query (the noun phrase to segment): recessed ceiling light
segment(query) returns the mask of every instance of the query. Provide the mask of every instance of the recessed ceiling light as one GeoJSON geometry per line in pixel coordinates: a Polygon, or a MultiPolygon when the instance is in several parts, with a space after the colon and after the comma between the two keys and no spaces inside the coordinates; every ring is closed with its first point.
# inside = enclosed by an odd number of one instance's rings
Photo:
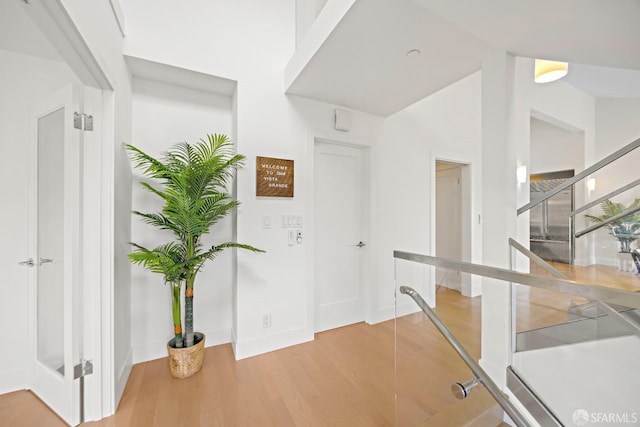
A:
{"type": "Polygon", "coordinates": [[[534,81],[537,83],[548,83],[559,79],[567,75],[568,71],[568,63],[566,62],[553,61],[540,59],[535,59],[534,72],[534,81]]]}
{"type": "Polygon", "coordinates": [[[421,53],[422,52],[418,49],[411,49],[413,50],[409,50],[406,54],[407,57],[416,57],[420,55],[421,53]]]}

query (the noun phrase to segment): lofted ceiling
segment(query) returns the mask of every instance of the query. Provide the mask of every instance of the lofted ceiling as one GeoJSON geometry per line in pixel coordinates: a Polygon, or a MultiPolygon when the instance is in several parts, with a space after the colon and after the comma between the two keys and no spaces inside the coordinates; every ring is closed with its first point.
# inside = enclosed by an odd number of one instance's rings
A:
{"type": "MultiPolygon", "coordinates": [[[[595,97],[640,97],[640,0],[482,0],[340,0],[327,2],[316,24],[326,26],[320,33],[313,28],[308,32],[323,35],[311,44],[305,39],[285,70],[285,87],[287,92],[382,116],[388,116],[480,69],[481,62],[496,51],[507,51],[520,56],[565,60],[571,62],[569,75],[563,80],[595,97]],[[420,56],[406,56],[413,49],[421,50],[420,56]]],[[[12,51],[52,60],[62,60],[31,19],[22,11],[19,0],[0,1],[0,49],[12,51]]]]}
{"type": "MultiPolygon", "coordinates": [[[[484,0],[354,0],[350,9],[332,22],[327,19],[318,19],[314,25],[333,25],[324,41],[313,43],[303,41],[285,71],[285,88],[287,93],[299,95],[382,116],[388,116],[480,69],[483,60],[496,52],[505,51],[518,56],[563,60],[571,63],[571,76],[565,81],[594,96],[640,96],[640,1],[633,0],[484,0]],[[407,52],[414,49],[421,51],[419,56],[407,56],[407,52]],[[613,88],[606,80],[607,75],[615,75],[613,88]]],[[[337,2],[328,2],[321,14],[330,15],[337,2]]],[[[318,33],[312,26],[310,33],[318,33]]]]}

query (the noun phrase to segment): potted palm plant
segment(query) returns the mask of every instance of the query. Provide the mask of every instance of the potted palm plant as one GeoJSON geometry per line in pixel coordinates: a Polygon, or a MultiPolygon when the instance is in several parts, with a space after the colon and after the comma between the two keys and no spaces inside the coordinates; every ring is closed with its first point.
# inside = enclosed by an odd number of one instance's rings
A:
{"type": "MultiPolygon", "coordinates": [[[[640,212],[637,212],[607,224],[611,234],[617,238],[620,243],[620,253],[631,253],[631,244],[640,237],[640,212]]],[[[603,214],[598,216],[586,215],[589,220],[594,223],[601,223],[630,209],[640,206],[640,198],[633,201],[628,207],[621,203],[616,203],[609,200],[605,200],[600,204],[603,214]]]]}
{"type": "Polygon", "coordinates": [[[142,186],[162,200],[163,206],[161,212],[156,213],[132,212],[146,223],[160,230],[167,230],[172,233],[172,239],[153,248],[148,248],[132,242],[134,250],[128,255],[131,262],[163,276],[164,282],[170,287],[172,298],[173,337],[168,344],[171,373],[174,377],[183,378],[197,373],[202,365],[204,350],[204,335],[193,331],[193,302],[196,277],[208,260],[212,260],[222,251],[228,248],[239,248],[257,252],[261,250],[251,246],[234,242],[226,242],[208,247],[203,246],[201,238],[220,220],[238,207],[239,203],[230,196],[227,189],[237,168],[242,167],[245,156],[234,153],[233,145],[226,135],[211,134],[193,144],[185,142],[176,144],[157,159],[131,145],[126,145],[136,168],[141,169],[146,177],[153,179],[157,183],[141,182],[142,186]],[[184,305],[184,332],[182,326],[182,305],[184,305]]]}

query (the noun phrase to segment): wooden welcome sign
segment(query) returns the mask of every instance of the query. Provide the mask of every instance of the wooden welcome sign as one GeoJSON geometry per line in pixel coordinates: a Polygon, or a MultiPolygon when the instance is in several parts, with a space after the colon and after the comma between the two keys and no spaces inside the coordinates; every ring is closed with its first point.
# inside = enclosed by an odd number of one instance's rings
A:
{"type": "Polygon", "coordinates": [[[290,160],[256,156],[256,195],[259,197],[294,197],[294,161],[290,160]]]}

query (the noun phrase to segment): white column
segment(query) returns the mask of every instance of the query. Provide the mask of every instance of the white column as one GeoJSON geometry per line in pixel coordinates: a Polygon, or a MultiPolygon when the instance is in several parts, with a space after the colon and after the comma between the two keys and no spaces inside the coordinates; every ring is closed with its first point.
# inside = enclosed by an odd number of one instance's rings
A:
{"type": "MultiPolygon", "coordinates": [[[[515,58],[507,53],[499,53],[486,60],[482,66],[482,182],[483,194],[482,198],[483,214],[483,264],[503,268],[509,268],[509,255],[508,238],[516,235],[517,186],[516,175],[517,160],[514,133],[513,115],[515,84],[515,58]]],[[[498,385],[504,385],[506,380],[505,368],[510,364],[511,347],[510,330],[510,288],[508,283],[486,279],[483,281],[482,312],[482,347],[481,364],[498,385]]]]}

